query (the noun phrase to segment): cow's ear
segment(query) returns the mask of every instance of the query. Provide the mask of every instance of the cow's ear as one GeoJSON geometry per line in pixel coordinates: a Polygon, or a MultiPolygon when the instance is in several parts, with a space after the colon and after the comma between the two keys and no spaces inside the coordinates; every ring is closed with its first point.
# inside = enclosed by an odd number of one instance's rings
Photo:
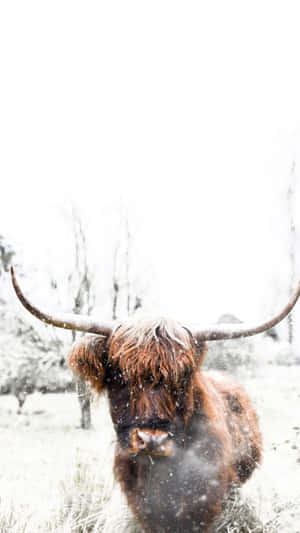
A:
{"type": "Polygon", "coordinates": [[[80,376],[83,379],[89,381],[92,387],[100,394],[103,388],[105,369],[105,356],[107,345],[107,339],[98,335],[87,335],[82,337],[72,345],[69,355],[69,365],[75,374],[80,376]]]}

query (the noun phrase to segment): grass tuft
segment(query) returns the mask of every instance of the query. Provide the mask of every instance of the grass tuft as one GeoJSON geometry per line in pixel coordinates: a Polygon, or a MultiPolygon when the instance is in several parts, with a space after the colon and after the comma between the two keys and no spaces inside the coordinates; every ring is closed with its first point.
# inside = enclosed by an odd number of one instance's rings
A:
{"type": "Polygon", "coordinates": [[[216,533],[275,533],[278,531],[274,521],[269,521],[268,523],[264,524],[258,515],[255,506],[249,501],[245,501],[238,488],[237,490],[233,490],[224,507],[222,515],[216,526],[216,533]]]}

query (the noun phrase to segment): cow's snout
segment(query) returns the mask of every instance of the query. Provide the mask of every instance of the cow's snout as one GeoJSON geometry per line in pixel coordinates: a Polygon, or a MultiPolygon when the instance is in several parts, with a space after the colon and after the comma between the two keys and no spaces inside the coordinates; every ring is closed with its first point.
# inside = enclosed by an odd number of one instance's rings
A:
{"type": "Polygon", "coordinates": [[[136,434],[137,445],[141,451],[146,450],[150,452],[153,451],[153,452],[165,449],[164,448],[164,445],[169,438],[167,433],[157,434],[153,432],[137,429],[136,434]]]}
{"type": "Polygon", "coordinates": [[[174,445],[171,438],[170,433],[159,430],[143,429],[135,428],[131,433],[131,447],[127,450],[131,453],[152,455],[167,456],[173,455],[174,451],[174,445]]]}

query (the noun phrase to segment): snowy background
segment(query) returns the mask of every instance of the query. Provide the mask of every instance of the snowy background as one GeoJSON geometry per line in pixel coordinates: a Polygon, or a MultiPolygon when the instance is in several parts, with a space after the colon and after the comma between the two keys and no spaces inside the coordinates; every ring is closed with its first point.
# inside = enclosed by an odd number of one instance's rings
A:
{"type": "MultiPolygon", "coordinates": [[[[242,320],[256,321],[282,308],[300,276],[299,246],[300,140],[299,7],[297,1],[223,2],[132,1],[64,2],[3,2],[0,7],[0,174],[1,192],[0,215],[0,311],[1,393],[4,447],[10,448],[26,432],[29,450],[37,423],[43,439],[54,441],[59,428],[61,450],[68,452],[64,437],[64,415],[51,423],[51,410],[64,409],[62,390],[71,391],[67,400],[77,414],[68,427],[79,423],[79,410],[72,380],[64,362],[72,339],[70,333],[53,331],[26,315],[11,292],[7,269],[12,260],[17,267],[25,292],[45,309],[73,310],[79,293],[81,309],[107,319],[115,315],[121,318],[142,304],[142,310],[188,322],[207,323],[229,313],[242,320]],[[26,400],[20,415],[15,414],[23,391],[35,393],[26,400]],[[45,411],[48,422],[36,422],[33,411],[45,411]],[[88,274],[89,299],[83,277],[88,274]],[[46,390],[54,395],[39,396],[46,390]]],[[[277,329],[278,341],[264,338],[251,343],[249,389],[262,414],[265,442],[295,441],[299,403],[297,372],[300,355],[300,304],[294,313],[293,343],[288,343],[287,321],[277,329]],[[271,410],[277,398],[279,410],[271,410]],[[282,367],[286,373],[281,389],[282,367]],[[284,408],[287,397],[290,411],[284,408]]],[[[18,467],[3,470],[1,481],[16,493],[16,527],[22,527],[21,515],[35,517],[37,502],[28,507],[25,496],[31,481],[17,478],[24,465],[21,448],[17,444],[14,453],[18,467]]],[[[287,444],[277,447],[278,465],[296,464],[274,481],[279,501],[293,499],[288,489],[294,486],[298,453],[287,444]]],[[[225,366],[236,373],[238,364],[249,362],[249,348],[238,344],[236,349],[226,348],[225,366]]],[[[63,470],[54,482],[39,476],[39,491],[65,482],[63,470]]],[[[83,456],[88,439],[70,428],[71,447],[78,437],[83,456]]],[[[290,520],[283,531],[298,532],[300,520],[290,520]]],[[[271,507],[275,508],[269,482],[263,482],[271,507]]],[[[13,510],[4,498],[5,518],[13,510]]],[[[211,363],[222,356],[212,350],[211,363]]],[[[93,425],[100,414],[92,414],[93,425]]],[[[41,457],[49,452],[41,447],[41,457]]],[[[264,515],[265,502],[259,512],[264,515]]]]}

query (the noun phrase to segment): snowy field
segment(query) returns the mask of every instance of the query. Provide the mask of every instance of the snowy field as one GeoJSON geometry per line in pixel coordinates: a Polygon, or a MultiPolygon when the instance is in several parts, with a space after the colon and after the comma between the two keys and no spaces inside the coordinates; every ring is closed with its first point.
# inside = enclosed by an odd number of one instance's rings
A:
{"type": "MultiPolygon", "coordinates": [[[[94,402],[92,411],[94,429],[90,431],[77,430],[79,415],[76,394],[35,394],[27,398],[22,415],[16,415],[17,403],[13,396],[0,396],[1,455],[0,460],[0,532],[24,533],[49,532],[81,533],[85,532],[122,533],[131,533],[140,531],[127,508],[126,503],[112,474],[113,455],[115,438],[109,416],[105,398],[94,402]]],[[[264,442],[264,464],[243,489],[242,496],[246,501],[253,503],[260,518],[266,526],[262,531],[276,531],[284,533],[300,533],[300,366],[283,367],[265,366],[255,371],[255,376],[240,379],[251,395],[259,413],[264,442]]],[[[228,532],[238,533],[239,529],[228,528],[228,532]]]]}

